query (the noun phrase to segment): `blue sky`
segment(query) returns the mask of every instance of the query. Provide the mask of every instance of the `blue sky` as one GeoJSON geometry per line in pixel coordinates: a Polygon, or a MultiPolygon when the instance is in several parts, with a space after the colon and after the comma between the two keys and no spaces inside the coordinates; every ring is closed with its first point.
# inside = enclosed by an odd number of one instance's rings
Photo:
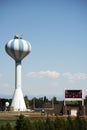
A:
{"type": "Polygon", "coordinates": [[[5,45],[9,40],[13,38],[15,34],[21,34],[25,40],[27,40],[31,43],[32,49],[31,53],[22,61],[22,86],[23,94],[29,97],[36,97],[34,96],[40,97],[44,96],[51,97],[55,96],[59,99],[63,99],[64,95],[64,89],[84,89],[84,95],[87,95],[87,38],[87,0],[18,0],[4,0],[0,2],[0,57],[1,61],[0,68],[0,97],[12,97],[14,91],[15,85],[15,64],[14,60],[7,55],[5,51],[5,45]]]}

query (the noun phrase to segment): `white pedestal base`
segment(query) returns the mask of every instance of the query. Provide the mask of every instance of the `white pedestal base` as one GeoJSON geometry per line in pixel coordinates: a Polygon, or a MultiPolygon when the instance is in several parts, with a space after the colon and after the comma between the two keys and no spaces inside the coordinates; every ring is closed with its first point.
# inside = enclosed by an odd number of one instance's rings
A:
{"type": "Polygon", "coordinates": [[[14,111],[26,111],[26,107],[25,103],[22,92],[21,88],[16,88],[16,90],[15,90],[12,102],[11,106],[14,108],[14,111]]]}

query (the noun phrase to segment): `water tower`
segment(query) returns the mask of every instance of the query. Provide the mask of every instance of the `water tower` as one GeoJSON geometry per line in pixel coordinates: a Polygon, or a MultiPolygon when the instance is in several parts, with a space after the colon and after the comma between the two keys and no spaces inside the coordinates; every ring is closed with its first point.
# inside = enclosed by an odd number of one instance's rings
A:
{"type": "Polygon", "coordinates": [[[15,61],[15,89],[13,97],[11,106],[14,108],[14,111],[26,111],[26,107],[22,91],[21,84],[21,62],[24,57],[28,55],[31,51],[31,46],[29,42],[22,39],[23,38],[19,35],[15,35],[14,37],[15,38],[7,42],[6,46],[5,47],[6,51],[10,57],[11,56],[15,61]]]}

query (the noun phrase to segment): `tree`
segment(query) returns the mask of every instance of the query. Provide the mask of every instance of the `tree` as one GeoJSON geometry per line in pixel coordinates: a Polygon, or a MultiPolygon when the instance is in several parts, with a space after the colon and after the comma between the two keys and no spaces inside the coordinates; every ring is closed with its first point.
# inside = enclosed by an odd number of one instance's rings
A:
{"type": "Polygon", "coordinates": [[[10,123],[8,122],[5,127],[6,130],[13,130],[13,129],[10,123]]]}
{"type": "Polygon", "coordinates": [[[45,95],[43,100],[45,104],[47,101],[48,103],[48,100],[45,95]]]}
{"type": "Polygon", "coordinates": [[[29,101],[27,96],[24,97],[24,98],[27,109],[29,109],[29,101]]]}
{"type": "Polygon", "coordinates": [[[34,98],[34,107],[38,108],[42,108],[44,103],[43,98],[42,96],[41,98],[37,99],[39,98],[34,98]]]}
{"type": "Polygon", "coordinates": [[[24,130],[25,120],[24,116],[22,115],[20,115],[16,122],[16,124],[15,129],[18,130],[24,130]]]}
{"type": "Polygon", "coordinates": [[[16,122],[15,130],[36,130],[35,127],[34,123],[33,123],[27,118],[26,118],[22,115],[20,115],[16,122]]]}
{"type": "Polygon", "coordinates": [[[75,127],[74,125],[74,130],[85,130],[83,129],[82,128],[82,124],[83,126],[82,120],[78,115],[74,121],[74,123],[75,127]]]}
{"type": "MultiPolygon", "coordinates": [[[[36,130],[45,130],[45,128],[44,121],[39,119],[38,122],[35,123],[36,126],[36,130]]],[[[34,124],[34,123],[33,122],[33,124],[34,124]]]]}
{"type": "Polygon", "coordinates": [[[6,130],[5,126],[3,125],[1,125],[0,128],[0,130],[6,130]]]}
{"type": "Polygon", "coordinates": [[[45,126],[45,130],[55,130],[54,123],[51,119],[47,118],[46,121],[45,126]]]}
{"type": "Polygon", "coordinates": [[[84,100],[84,104],[87,105],[87,95],[86,95],[84,100]]]}
{"type": "Polygon", "coordinates": [[[27,118],[25,118],[23,130],[35,130],[33,125],[29,119],[27,118]]]}
{"type": "Polygon", "coordinates": [[[68,130],[66,124],[66,120],[62,118],[55,118],[54,123],[55,130],[68,130]]]}
{"type": "Polygon", "coordinates": [[[73,124],[74,120],[71,119],[73,118],[68,117],[66,123],[67,130],[74,130],[74,125],[73,124]]]}

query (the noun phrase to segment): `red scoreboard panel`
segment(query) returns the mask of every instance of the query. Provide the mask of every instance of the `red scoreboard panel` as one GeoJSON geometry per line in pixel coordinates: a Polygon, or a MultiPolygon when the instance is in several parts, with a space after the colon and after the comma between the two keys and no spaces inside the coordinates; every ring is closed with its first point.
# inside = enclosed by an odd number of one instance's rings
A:
{"type": "Polygon", "coordinates": [[[74,98],[72,99],[77,98],[82,98],[82,90],[65,90],[65,98],[74,98]]]}

